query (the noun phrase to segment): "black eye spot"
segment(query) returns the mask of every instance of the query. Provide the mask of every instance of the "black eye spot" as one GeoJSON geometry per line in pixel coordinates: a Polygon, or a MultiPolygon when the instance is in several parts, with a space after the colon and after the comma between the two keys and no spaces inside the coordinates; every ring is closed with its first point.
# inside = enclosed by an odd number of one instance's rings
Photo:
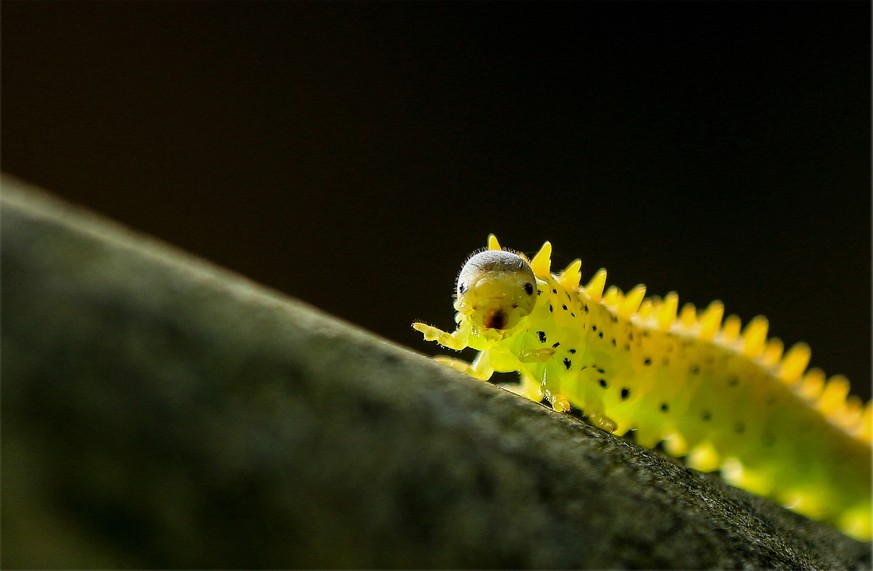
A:
{"type": "Polygon", "coordinates": [[[526,283],[524,286],[525,291],[527,295],[532,295],[534,291],[534,286],[530,283],[526,283]]]}
{"type": "Polygon", "coordinates": [[[468,287],[466,283],[461,283],[459,286],[459,292],[462,294],[466,293],[468,287]]]}

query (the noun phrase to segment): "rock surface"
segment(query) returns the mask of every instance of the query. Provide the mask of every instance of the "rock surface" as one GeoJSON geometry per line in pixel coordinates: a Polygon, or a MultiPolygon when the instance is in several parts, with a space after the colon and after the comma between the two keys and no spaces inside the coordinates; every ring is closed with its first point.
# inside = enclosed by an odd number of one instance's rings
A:
{"type": "Polygon", "coordinates": [[[4,177],[2,183],[2,560],[4,568],[290,568],[494,568],[870,568],[870,547],[600,430],[434,364],[430,360],[319,311],[4,177]]]}

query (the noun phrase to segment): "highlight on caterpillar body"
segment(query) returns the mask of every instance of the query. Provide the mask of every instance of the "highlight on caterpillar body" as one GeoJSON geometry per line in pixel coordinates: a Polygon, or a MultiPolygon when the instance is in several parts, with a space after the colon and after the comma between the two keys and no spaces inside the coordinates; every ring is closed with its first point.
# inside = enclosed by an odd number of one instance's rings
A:
{"type": "Polygon", "coordinates": [[[493,234],[486,249],[474,253],[464,264],[455,287],[456,330],[450,333],[420,322],[412,326],[426,338],[454,351],[469,347],[480,351],[472,363],[443,356],[436,360],[485,381],[495,372],[519,372],[521,384],[505,387],[538,402],[546,398],[558,412],[577,408],[596,426],[622,435],[634,429],[636,442],[651,448],[663,441],[663,449],[701,471],[719,470],[728,482],[774,500],[808,517],[828,522],[856,539],[871,539],[871,403],[849,395],[849,381],[839,374],[828,379],[820,369],[808,369],[810,348],[800,342],[783,354],[782,341],[767,337],[768,321],[759,315],[742,328],[738,316],[723,318],[724,306],[716,300],[700,313],[690,303],[679,309],[677,293],[646,299],[642,284],[625,293],[613,285],[604,291],[607,272],[601,269],[581,287],[581,261],[575,260],[557,275],[550,273],[551,244],[547,241],[532,259],[519,252],[502,248],[493,234]]]}

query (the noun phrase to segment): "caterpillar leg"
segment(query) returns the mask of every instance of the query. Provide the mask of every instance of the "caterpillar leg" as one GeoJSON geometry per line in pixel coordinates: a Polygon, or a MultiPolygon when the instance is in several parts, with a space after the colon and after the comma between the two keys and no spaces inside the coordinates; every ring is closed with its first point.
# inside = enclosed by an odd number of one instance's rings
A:
{"type": "Polygon", "coordinates": [[[550,390],[546,384],[543,385],[543,393],[545,397],[549,402],[554,410],[558,412],[569,412],[571,409],[571,405],[569,400],[563,393],[554,390],[550,390]]]}
{"type": "Polygon", "coordinates": [[[616,422],[601,413],[591,412],[593,413],[586,413],[586,416],[591,423],[605,431],[610,432],[615,432],[618,426],[616,422]]]}
{"type": "Polygon", "coordinates": [[[481,351],[471,364],[458,358],[440,356],[433,358],[438,362],[480,380],[486,381],[490,379],[494,371],[487,351],[481,351]]]}
{"type": "Polygon", "coordinates": [[[539,348],[541,349],[529,350],[523,350],[519,352],[518,358],[519,362],[528,363],[546,362],[555,352],[555,348],[539,348]]]}
{"type": "Polygon", "coordinates": [[[450,333],[421,322],[412,323],[412,327],[423,334],[426,341],[435,341],[441,345],[449,349],[460,350],[467,347],[468,331],[460,329],[450,333]]]}
{"type": "Polygon", "coordinates": [[[540,402],[543,397],[542,385],[527,374],[522,373],[520,376],[520,384],[499,383],[498,386],[535,402],[540,402]]]}
{"type": "Polygon", "coordinates": [[[569,400],[562,394],[554,394],[548,399],[551,403],[553,408],[558,412],[570,412],[571,406],[569,400]]]}

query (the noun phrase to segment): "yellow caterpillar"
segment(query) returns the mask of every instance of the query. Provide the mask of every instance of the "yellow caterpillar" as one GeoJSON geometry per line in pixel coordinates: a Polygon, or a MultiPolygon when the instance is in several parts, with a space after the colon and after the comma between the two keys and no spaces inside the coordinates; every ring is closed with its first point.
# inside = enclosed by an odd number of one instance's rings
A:
{"type": "Polygon", "coordinates": [[[827,380],[820,369],[806,369],[811,353],[807,344],[797,343],[783,356],[782,341],[767,338],[768,321],[756,316],[741,330],[740,318],[730,315],[722,322],[724,306],[717,300],[699,315],[690,303],[679,311],[676,293],[644,300],[645,288],[641,284],[625,294],[613,285],[604,292],[606,272],[600,269],[585,287],[580,287],[581,261],[574,261],[558,275],[550,274],[551,245],[547,241],[533,258],[501,247],[492,234],[487,248],[470,256],[458,276],[455,303],[457,329],[450,333],[420,322],[412,325],[428,340],[457,351],[470,346],[480,352],[472,363],[440,356],[436,359],[478,379],[488,380],[494,372],[519,372],[522,385],[506,387],[536,401],[547,399],[558,412],[578,408],[598,427],[622,434],[634,429],[637,442],[650,448],[662,441],[669,454],[685,457],[688,466],[705,471],[720,468],[724,478],[737,486],[774,499],[799,513],[831,523],[853,538],[871,539],[871,404],[849,395],[849,381],[839,374],[827,380]]]}

